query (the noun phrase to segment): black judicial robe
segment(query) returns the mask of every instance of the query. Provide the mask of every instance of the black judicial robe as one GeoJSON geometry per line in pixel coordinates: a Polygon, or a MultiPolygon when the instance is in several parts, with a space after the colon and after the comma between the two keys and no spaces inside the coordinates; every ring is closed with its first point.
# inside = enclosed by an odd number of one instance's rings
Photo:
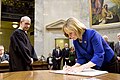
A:
{"type": "Polygon", "coordinates": [[[10,71],[21,71],[32,70],[31,62],[31,58],[33,58],[33,60],[37,60],[37,56],[34,50],[34,49],[31,44],[29,39],[28,38],[27,33],[26,35],[25,31],[18,29],[16,29],[12,34],[10,38],[9,54],[10,58],[9,64],[10,66],[10,71]]]}

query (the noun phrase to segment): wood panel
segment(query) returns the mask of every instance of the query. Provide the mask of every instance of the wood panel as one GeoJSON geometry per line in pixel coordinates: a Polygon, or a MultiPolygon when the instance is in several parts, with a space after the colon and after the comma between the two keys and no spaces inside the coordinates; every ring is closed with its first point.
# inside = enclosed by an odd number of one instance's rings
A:
{"type": "MultiPolygon", "coordinates": [[[[33,70],[47,70],[48,69],[48,65],[47,62],[37,61],[32,64],[33,70]]],[[[1,74],[3,72],[9,72],[9,63],[1,63],[0,66],[0,70],[1,74]]]]}

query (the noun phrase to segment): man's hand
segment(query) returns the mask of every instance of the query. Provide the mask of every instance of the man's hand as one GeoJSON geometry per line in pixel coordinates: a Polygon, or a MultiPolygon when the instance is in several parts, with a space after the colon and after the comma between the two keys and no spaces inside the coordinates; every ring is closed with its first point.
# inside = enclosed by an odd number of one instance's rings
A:
{"type": "Polygon", "coordinates": [[[33,58],[31,58],[31,64],[33,64],[33,58]]]}
{"type": "Polygon", "coordinates": [[[120,59],[120,57],[118,56],[117,57],[119,61],[120,59]]]}
{"type": "Polygon", "coordinates": [[[67,60],[69,60],[69,58],[64,58],[67,60]]]}

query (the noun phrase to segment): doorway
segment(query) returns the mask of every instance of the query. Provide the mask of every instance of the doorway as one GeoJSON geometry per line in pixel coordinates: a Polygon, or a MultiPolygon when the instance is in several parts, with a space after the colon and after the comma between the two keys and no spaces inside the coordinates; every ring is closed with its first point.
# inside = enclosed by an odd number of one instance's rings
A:
{"type": "Polygon", "coordinates": [[[69,39],[63,38],[56,38],[55,41],[55,46],[58,45],[59,45],[60,49],[63,49],[64,48],[64,44],[67,43],[68,43],[68,47],[69,45],[69,39]]]}

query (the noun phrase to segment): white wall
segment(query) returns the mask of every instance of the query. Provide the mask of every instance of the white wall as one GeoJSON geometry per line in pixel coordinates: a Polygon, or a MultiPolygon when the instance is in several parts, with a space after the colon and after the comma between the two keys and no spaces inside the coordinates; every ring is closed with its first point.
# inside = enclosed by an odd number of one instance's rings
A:
{"type": "MultiPolygon", "coordinates": [[[[75,17],[85,24],[89,29],[90,27],[90,15],[89,0],[35,0],[35,33],[34,38],[35,36],[34,41],[35,39],[34,43],[35,49],[38,55],[39,56],[43,54],[43,55],[48,56],[48,53],[51,52],[52,52],[52,50],[55,46],[55,40],[53,39],[58,38],[65,38],[61,30],[57,30],[53,31],[46,30],[46,25],[50,24],[57,21],[61,19],[65,20],[70,17],[75,17]]],[[[116,42],[117,40],[116,35],[120,30],[120,28],[115,28],[109,29],[109,28],[107,29],[97,29],[101,35],[107,34],[106,35],[109,37],[110,41],[114,41],[116,42]]],[[[72,45],[72,41],[70,39],[70,45],[72,45]]]]}
{"type": "MultiPolygon", "coordinates": [[[[50,31],[46,30],[45,26],[49,24],[59,20],[61,19],[65,20],[71,17],[75,17],[81,21],[81,22],[85,23],[88,28],[89,26],[89,11],[88,4],[88,0],[51,0],[53,1],[49,0],[44,0],[44,55],[48,56],[47,55],[50,51],[51,53],[54,47],[55,49],[55,40],[53,39],[58,38],[65,38],[65,36],[64,36],[62,31],[58,30],[60,31],[50,31]]],[[[70,45],[72,45],[72,41],[70,41],[70,45]]]]}
{"type": "Polygon", "coordinates": [[[0,29],[1,27],[1,0],[0,2],[0,29]]]}
{"type": "Polygon", "coordinates": [[[35,0],[35,18],[34,31],[34,47],[37,54],[39,56],[44,53],[44,30],[43,32],[44,28],[44,20],[43,11],[44,7],[43,2],[45,0],[35,0]]]}
{"type": "MultiPolygon", "coordinates": [[[[102,35],[107,35],[109,39],[109,41],[114,41],[115,44],[118,40],[117,35],[117,33],[120,33],[120,26],[119,28],[115,28],[109,29],[98,30],[101,35],[104,36],[102,35]]],[[[114,27],[114,26],[113,25],[113,27],[114,27]]]]}

